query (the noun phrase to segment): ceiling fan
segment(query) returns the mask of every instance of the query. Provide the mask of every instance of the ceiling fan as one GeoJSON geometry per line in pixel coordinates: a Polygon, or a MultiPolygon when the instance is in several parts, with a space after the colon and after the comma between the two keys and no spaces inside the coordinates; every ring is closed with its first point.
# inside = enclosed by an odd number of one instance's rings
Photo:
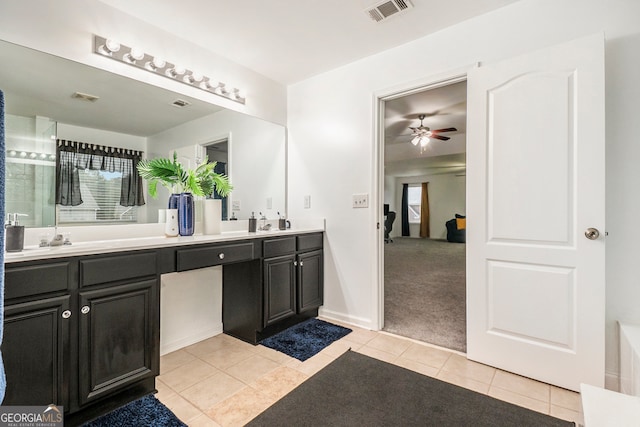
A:
{"type": "Polygon", "coordinates": [[[412,144],[417,146],[419,143],[421,147],[425,147],[429,142],[431,138],[437,139],[445,141],[449,140],[450,138],[445,136],[439,135],[440,133],[457,131],[457,128],[446,128],[434,130],[430,130],[430,128],[423,125],[423,121],[427,115],[424,114],[419,115],[420,122],[420,126],[416,127],[409,127],[412,131],[413,138],[411,141],[412,144]]]}

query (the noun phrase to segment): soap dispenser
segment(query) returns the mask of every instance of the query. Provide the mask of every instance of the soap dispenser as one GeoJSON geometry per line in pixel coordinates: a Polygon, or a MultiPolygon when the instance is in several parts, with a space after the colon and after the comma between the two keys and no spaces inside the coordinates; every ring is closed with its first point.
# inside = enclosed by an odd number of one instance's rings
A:
{"type": "Polygon", "coordinates": [[[249,226],[248,231],[251,232],[256,232],[257,226],[257,217],[256,219],[253,211],[249,220],[249,226]]]}
{"type": "Polygon", "coordinates": [[[6,239],[5,244],[5,248],[6,252],[19,252],[23,250],[24,244],[24,226],[19,225],[18,216],[28,216],[25,214],[11,213],[7,215],[7,220],[5,224],[5,235],[6,239]]]}

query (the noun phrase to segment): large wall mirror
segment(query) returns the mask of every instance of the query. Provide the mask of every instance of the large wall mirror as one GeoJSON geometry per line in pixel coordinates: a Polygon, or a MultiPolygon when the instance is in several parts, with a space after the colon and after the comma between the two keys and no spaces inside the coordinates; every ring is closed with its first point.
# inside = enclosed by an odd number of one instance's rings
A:
{"type": "Polygon", "coordinates": [[[21,224],[30,227],[46,227],[55,225],[110,224],[158,222],[158,209],[164,209],[170,192],[163,189],[155,200],[145,191],[145,205],[133,208],[119,205],[117,192],[120,186],[118,173],[87,169],[81,171],[82,203],[78,209],[71,210],[55,204],[56,176],[56,141],[75,141],[87,145],[141,151],[144,157],[170,157],[175,150],[184,166],[191,167],[203,160],[205,154],[225,164],[234,189],[227,201],[225,216],[246,219],[254,212],[273,218],[286,210],[286,132],[284,127],[155,86],[72,61],[0,40],[0,56],[4,65],[0,70],[0,87],[5,97],[6,171],[5,209],[7,213],[22,213],[21,224]],[[100,188],[99,195],[94,197],[94,188],[100,188]]]}

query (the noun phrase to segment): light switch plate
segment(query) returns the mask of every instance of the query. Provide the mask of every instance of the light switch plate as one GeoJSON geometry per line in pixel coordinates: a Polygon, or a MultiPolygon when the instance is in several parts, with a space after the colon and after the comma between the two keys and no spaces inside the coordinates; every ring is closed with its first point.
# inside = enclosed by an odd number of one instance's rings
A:
{"type": "Polygon", "coordinates": [[[272,208],[272,198],[270,197],[269,196],[266,200],[266,205],[267,207],[265,208],[271,210],[272,208]]]}
{"type": "Polygon", "coordinates": [[[355,208],[368,208],[368,194],[364,193],[366,194],[353,194],[352,199],[352,207],[355,208]]]}
{"type": "Polygon", "coordinates": [[[304,198],[304,207],[305,209],[309,209],[311,206],[311,196],[309,195],[305,195],[304,198]]]}
{"type": "Polygon", "coordinates": [[[232,209],[233,211],[237,211],[241,210],[241,204],[240,200],[233,200],[232,203],[232,209]]]}

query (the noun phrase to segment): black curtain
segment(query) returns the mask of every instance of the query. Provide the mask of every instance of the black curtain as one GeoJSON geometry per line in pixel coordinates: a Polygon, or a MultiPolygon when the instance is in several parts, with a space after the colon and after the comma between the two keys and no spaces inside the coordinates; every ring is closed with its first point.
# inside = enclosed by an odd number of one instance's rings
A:
{"type": "Polygon", "coordinates": [[[106,147],[73,141],[59,140],[57,142],[56,187],[56,203],[65,206],[77,206],[82,204],[78,169],[88,169],[122,173],[120,205],[125,206],[141,206],[145,204],[143,192],[142,179],[139,175],[137,165],[141,159],[142,152],[118,148],[106,147]]]}
{"type": "Polygon", "coordinates": [[[402,188],[402,204],[401,202],[402,207],[401,214],[402,236],[410,236],[409,220],[408,209],[408,187],[409,185],[405,183],[402,188]]]}

